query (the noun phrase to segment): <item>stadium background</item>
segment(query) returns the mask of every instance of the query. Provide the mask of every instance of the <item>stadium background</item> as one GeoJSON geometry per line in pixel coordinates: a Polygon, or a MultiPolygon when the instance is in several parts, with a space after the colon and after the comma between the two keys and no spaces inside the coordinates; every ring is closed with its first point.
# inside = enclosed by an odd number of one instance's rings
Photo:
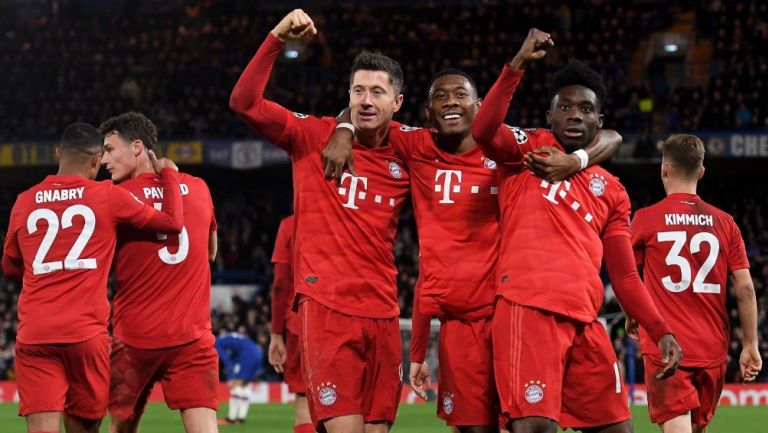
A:
{"type": "MultiPolygon", "coordinates": [[[[491,85],[504,62],[513,56],[531,26],[552,32],[557,47],[543,62],[530,68],[512,105],[506,123],[528,127],[543,127],[548,75],[569,58],[578,58],[604,74],[610,89],[605,125],[622,133],[626,142],[607,167],[622,178],[637,209],[663,197],[655,142],[672,132],[689,131],[701,135],[707,143],[707,172],[699,190],[703,198],[731,213],[743,232],[758,298],[761,353],[768,360],[767,280],[768,220],[764,168],[768,154],[768,3],[761,1],[537,1],[358,1],[260,2],[241,0],[113,0],[0,0],[0,231],[4,234],[15,195],[54,171],[53,146],[64,126],[77,120],[97,124],[112,115],[129,110],[143,111],[159,126],[162,153],[179,162],[182,169],[204,178],[211,187],[219,223],[219,256],[213,265],[214,299],[211,313],[215,332],[226,326],[244,325],[251,337],[266,349],[269,336],[271,267],[269,261],[279,220],[291,211],[290,167],[286,155],[254,135],[228,109],[229,91],[266,34],[295,5],[311,13],[321,34],[308,46],[290,44],[276,66],[267,96],[298,112],[332,115],[345,106],[349,64],[360,49],[377,49],[402,62],[405,74],[405,103],[396,120],[423,127],[421,108],[430,75],[443,67],[460,67],[474,76],[482,96],[491,85]]],[[[413,285],[417,277],[418,246],[412,212],[403,211],[396,249],[402,318],[410,318],[413,285]]],[[[18,284],[0,277],[0,380],[12,380],[18,284]]],[[[727,299],[734,340],[729,353],[728,381],[737,382],[740,332],[734,298],[727,299]]],[[[624,364],[635,355],[628,353],[621,326],[612,327],[615,348],[624,364]]],[[[604,311],[609,324],[617,323],[618,306],[609,300],[604,311]]],[[[264,380],[280,380],[270,368],[264,380]]],[[[642,382],[642,372],[637,368],[633,379],[642,382]]],[[[757,381],[768,382],[768,368],[757,381]]],[[[760,402],[768,405],[768,393],[760,402]]]]}

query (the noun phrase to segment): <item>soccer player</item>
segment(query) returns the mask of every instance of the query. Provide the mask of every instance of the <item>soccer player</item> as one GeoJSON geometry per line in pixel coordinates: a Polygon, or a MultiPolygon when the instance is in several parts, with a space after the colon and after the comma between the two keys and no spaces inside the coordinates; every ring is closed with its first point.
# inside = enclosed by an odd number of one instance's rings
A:
{"type": "Polygon", "coordinates": [[[354,147],[357,175],[345,174],[339,185],[325,180],[320,152],[337,125],[333,117],[320,118],[292,112],[273,102],[265,100],[263,94],[274,62],[287,40],[305,38],[317,33],[312,20],[302,11],[297,9],[288,14],[270,33],[242,74],[231,95],[230,106],[253,130],[289,153],[292,159],[295,209],[294,272],[296,299],[301,322],[302,351],[308,403],[314,426],[328,431],[385,432],[394,421],[402,387],[402,357],[398,317],[399,313],[393,249],[398,217],[408,190],[408,175],[401,160],[385,142],[392,116],[402,103],[402,71],[398,63],[383,55],[365,52],[355,57],[350,78],[350,107],[353,123],[358,132],[354,147]]]}
{"type": "MultiPolygon", "coordinates": [[[[757,310],[755,294],[744,244],[738,227],[730,215],[702,200],[697,194],[697,182],[704,174],[704,145],[697,136],[680,134],[669,137],[661,145],[662,156],[661,177],[667,197],[654,205],[638,210],[632,222],[632,239],[637,265],[642,268],[645,282],[655,303],[686,350],[686,354],[676,375],[665,380],[655,380],[653,376],[661,367],[660,354],[645,328],[640,327],[639,334],[648,394],[648,407],[652,421],[660,425],[665,433],[705,432],[716,410],[725,378],[726,360],[729,344],[729,318],[725,307],[727,280],[730,275],[737,302],[743,332],[742,351],[740,358],[741,374],[745,381],[754,380],[762,367],[757,338],[757,310]]],[[[628,330],[637,331],[633,320],[628,320],[628,330]]]]}
{"type": "Polygon", "coordinates": [[[496,382],[507,427],[514,432],[555,432],[558,425],[587,431],[630,432],[631,428],[627,394],[622,385],[614,351],[604,328],[597,318],[605,290],[599,275],[603,258],[618,298],[633,317],[637,317],[660,346],[665,366],[659,378],[673,373],[682,355],[669,327],[659,314],[640,279],[632,257],[629,223],[630,204],[626,191],[615,177],[598,166],[589,167],[560,182],[551,183],[535,176],[522,165],[524,153],[543,145],[574,151],[593,141],[603,122],[602,109],[606,91],[600,75],[579,62],[572,62],[553,77],[547,121],[551,129],[523,130],[502,125],[509,104],[527,63],[542,58],[553,43],[548,34],[532,28],[516,56],[503,69],[500,77],[488,93],[472,127],[472,134],[483,151],[498,163],[499,182],[501,246],[497,271],[497,299],[492,331],[496,382]]]}
{"type": "MultiPolygon", "coordinates": [[[[430,384],[429,370],[424,361],[430,329],[429,322],[432,316],[440,317],[438,416],[461,431],[482,432],[498,431],[499,405],[494,381],[491,324],[495,294],[495,270],[499,240],[499,224],[497,163],[484,156],[471,135],[471,126],[480,104],[474,80],[466,73],[456,69],[445,69],[432,78],[424,110],[434,129],[403,127],[391,129],[388,141],[407,164],[411,177],[412,197],[420,245],[420,273],[415,294],[411,348],[410,381],[416,393],[426,399],[426,386],[430,384]]],[[[348,155],[352,147],[352,135],[347,128],[339,128],[323,153],[330,164],[332,175],[338,174],[338,162],[353,166],[349,161],[337,161],[337,155],[348,155]]],[[[601,160],[618,149],[621,137],[613,131],[602,131],[602,141],[588,147],[601,160]]],[[[580,158],[551,149],[551,158],[542,159],[546,166],[559,157],[572,162],[568,175],[580,170],[580,158]]]]}
{"type": "Polygon", "coordinates": [[[230,401],[227,418],[223,424],[241,424],[245,422],[250,404],[250,391],[249,386],[256,378],[264,373],[263,363],[264,359],[263,349],[244,334],[245,330],[243,326],[238,332],[222,332],[216,340],[215,347],[225,368],[226,381],[230,390],[230,401]]]}
{"type": "Polygon", "coordinates": [[[109,338],[107,334],[109,307],[106,290],[107,279],[114,254],[117,224],[128,224],[138,229],[176,233],[182,230],[182,206],[178,174],[173,163],[165,158],[158,160],[150,153],[149,160],[167,193],[162,201],[164,208],[161,213],[109,182],[94,182],[100,166],[103,137],[92,125],[77,122],[66,128],[56,150],[59,171],[19,195],[12,209],[2,260],[4,275],[23,282],[18,308],[19,322],[15,358],[20,403],[19,414],[27,417],[28,432],[59,432],[62,415],[68,432],[97,432],[107,409],[109,388],[109,338]]]}
{"type": "MultiPolygon", "coordinates": [[[[136,432],[154,382],[160,381],[168,408],[180,411],[186,432],[215,432],[218,403],[218,360],[210,319],[210,296],[211,280],[209,263],[216,255],[216,223],[210,191],[202,179],[181,172],[179,179],[184,207],[184,226],[178,235],[142,232],[127,227],[119,230],[115,260],[116,288],[112,310],[113,336],[111,355],[110,411],[112,432],[136,432]]],[[[163,185],[152,170],[148,156],[157,146],[157,129],[150,119],[139,113],[127,112],[109,119],[101,124],[100,131],[105,136],[102,162],[114,181],[122,188],[159,209],[165,194],[163,185]]]]}
{"type": "Polygon", "coordinates": [[[306,395],[306,388],[302,374],[301,365],[300,325],[298,317],[290,306],[294,296],[293,265],[293,257],[294,216],[290,215],[281,221],[276,238],[272,259],[274,266],[274,278],[271,310],[272,316],[269,350],[269,363],[274,367],[276,371],[282,373],[290,391],[296,394],[294,422],[294,433],[311,433],[315,431],[311,421],[306,395]]]}

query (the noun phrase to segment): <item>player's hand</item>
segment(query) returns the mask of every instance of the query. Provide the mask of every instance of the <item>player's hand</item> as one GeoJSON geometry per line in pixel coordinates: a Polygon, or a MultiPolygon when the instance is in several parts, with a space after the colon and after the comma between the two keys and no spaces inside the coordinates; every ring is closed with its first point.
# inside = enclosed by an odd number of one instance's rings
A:
{"type": "Polygon", "coordinates": [[[431,388],[432,384],[427,363],[419,363],[411,362],[410,365],[409,379],[410,385],[414,392],[420,397],[425,400],[427,400],[427,390],[431,388]]]}
{"type": "Polygon", "coordinates": [[[286,348],[282,334],[271,333],[270,342],[268,352],[268,360],[271,366],[272,365],[276,372],[280,373],[284,373],[284,365],[286,361],[286,348]]]}
{"type": "Polygon", "coordinates": [[[327,180],[334,179],[340,182],[344,169],[348,167],[350,172],[353,176],[357,176],[354,163],[352,141],[353,136],[352,131],[346,128],[337,128],[333,133],[325,147],[321,152],[321,156],[325,169],[325,176],[327,180]]]}
{"type": "Polygon", "coordinates": [[[318,33],[311,18],[301,9],[295,9],[283,18],[272,31],[273,35],[282,41],[295,40],[300,40],[309,39],[318,33]]]}
{"type": "Polygon", "coordinates": [[[580,159],[575,155],[571,154],[567,154],[554,147],[542,147],[527,153],[524,158],[524,164],[537,176],[553,183],[561,181],[572,175],[580,170],[580,159]]]}
{"type": "Polygon", "coordinates": [[[156,173],[161,173],[163,169],[168,168],[174,169],[174,170],[178,171],[177,165],[171,160],[165,157],[158,159],[156,155],[153,150],[149,150],[148,155],[151,163],[156,173]]]}
{"type": "Polygon", "coordinates": [[[625,330],[628,336],[637,342],[639,339],[639,324],[636,320],[632,318],[627,316],[625,323],[625,330]]]}
{"type": "Polygon", "coordinates": [[[551,38],[550,34],[535,28],[531,28],[527,36],[520,49],[513,59],[508,65],[513,69],[522,69],[530,62],[542,59],[550,49],[554,47],[554,43],[551,38]]]}
{"type": "Polygon", "coordinates": [[[658,344],[662,355],[662,363],[664,364],[664,368],[656,375],[656,379],[664,379],[673,375],[681,362],[683,355],[682,351],[673,334],[666,334],[660,339],[658,344]]]}
{"type": "Polygon", "coordinates": [[[755,346],[745,346],[742,351],[739,360],[741,374],[745,383],[756,379],[762,367],[762,360],[757,347],[755,346]]]}

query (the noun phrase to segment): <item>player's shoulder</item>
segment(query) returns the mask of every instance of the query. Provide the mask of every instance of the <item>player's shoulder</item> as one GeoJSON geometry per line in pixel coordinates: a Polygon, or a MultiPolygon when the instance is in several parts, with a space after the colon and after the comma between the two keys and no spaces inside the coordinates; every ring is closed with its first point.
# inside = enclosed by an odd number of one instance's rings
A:
{"type": "Polygon", "coordinates": [[[542,145],[556,145],[557,141],[551,130],[543,128],[527,128],[511,125],[504,123],[501,127],[510,131],[514,136],[517,143],[521,145],[526,144],[529,140],[533,140],[542,145]]]}

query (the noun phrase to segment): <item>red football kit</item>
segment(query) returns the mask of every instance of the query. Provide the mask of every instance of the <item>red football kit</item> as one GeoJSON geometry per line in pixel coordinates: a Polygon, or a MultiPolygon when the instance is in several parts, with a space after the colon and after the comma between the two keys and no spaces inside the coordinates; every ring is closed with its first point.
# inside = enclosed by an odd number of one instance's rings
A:
{"type": "Polygon", "coordinates": [[[498,400],[494,383],[490,331],[494,300],[495,270],[499,241],[498,181],[495,161],[485,157],[479,147],[459,156],[443,151],[436,144],[433,130],[401,126],[390,131],[388,141],[410,169],[412,198],[419,239],[419,279],[415,290],[411,353],[411,361],[423,363],[429,334],[429,317],[436,316],[441,319],[439,346],[438,416],[453,426],[494,425],[498,420],[498,400]],[[425,320],[418,319],[417,314],[425,314],[425,320]]]}
{"type": "Polygon", "coordinates": [[[632,236],[636,262],[643,269],[644,281],[660,311],[669,323],[685,353],[680,371],[668,380],[656,380],[652,377],[658,368],[661,355],[646,331],[640,327],[640,339],[649,391],[649,409],[653,422],[660,423],[691,411],[693,422],[700,427],[708,425],[715,411],[723,385],[730,332],[729,321],[725,306],[728,275],[734,271],[750,267],[744,244],[738,227],[731,216],[693,194],[673,193],[654,205],[638,210],[632,222],[632,236]]]}
{"type": "MultiPolygon", "coordinates": [[[[113,348],[111,355],[110,413],[126,421],[142,413],[152,387],[157,380],[161,381],[167,404],[172,409],[203,407],[218,409],[218,358],[214,345],[210,319],[210,301],[211,279],[209,260],[209,238],[217,227],[210,192],[204,180],[181,172],[179,178],[184,210],[184,226],[178,235],[144,232],[128,227],[119,228],[115,262],[116,291],[113,301],[113,348]],[[178,354],[192,351],[197,357],[193,363],[178,354]]],[[[164,190],[159,178],[153,173],[143,173],[118,185],[158,209],[162,208],[164,190]]]]}
{"type": "Polygon", "coordinates": [[[632,261],[629,224],[630,204],[626,191],[616,178],[599,166],[592,166],[561,182],[550,183],[535,176],[521,165],[523,155],[542,146],[562,147],[551,132],[544,130],[524,130],[502,125],[508,105],[523,73],[505,66],[500,77],[489,92],[473,124],[473,136],[486,154],[498,162],[501,217],[501,242],[498,266],[497,304],[493,324],[493,344],[496,379],[504,415],[511,419],[540,416],[558,421],[562,427],[588,427],[608,424],[630,419],[627,400],[618,372],[618,364],[610,341],[603,327],[596,319],[605,293],[599,276],[604,247],[606,264],[617,295],[630,314],[648,324],[656,341],[669,331],[644,289],[632,261]]]}
{"type": "Polygon", "coordinates": [[[171,192],[165,196],[163,212],[159,212],[109,182],[97,182],[74,175],[53,175],[18,196],[11,213],[3,260],[4,270],[14,269],[23,261],[23,285],[18,307],[19,321],[16,356],[21,415],[47,411],[65,411],[69,414],[91,419],[103,417],[106,411],[109,374],[107,327],[109,305],[106,294],[106,283],[115,249],[117,225],[124,224],[147,230],[179,232],[182,225],[182,208],[177,171],[166,168],[161,176],[164,187],[171,192]]]}
{"type": "Polygon", "coordinates": [[[278,229],[271,263],[275,264],[272,304],[272,317],[271,332],[277,334],[283,334],[286,348],[286,358],[283,375],[290,392],[303,394],[307,393],[302,374],[301,360],[300,327],[298,315],[293,311],[291,303],[294,297],[293,288],[293,236],[295,228],[294,223],[295,217],[291,215],[282,220],[278,229]]]}
{"type": "Polygon", "coordinates": [[[294,249],[294,284],[302,322],[303,357],[310,411],[316,427],[327,418],[360,413],[366,421],[394,421],[401,387],[401,363],[400,348],[398,317],[399,312],[393,249],[398,217],[408,190],[409,178],[402,161],[389,146],[368,148],[354,141],[353,145],[358,177],[345,172],[339,184],[325,179],[320,153],[336,126],[335,118],[319,118],[291,112],[275,103],[263,99],[263,93],[274,61],[284,44],[269,34],[233,90],[230,105],[252,129],[288,152],[292,158],[295,214],[294,249]],[[339,324],[339,330],[329,324],[339,324]]]}

